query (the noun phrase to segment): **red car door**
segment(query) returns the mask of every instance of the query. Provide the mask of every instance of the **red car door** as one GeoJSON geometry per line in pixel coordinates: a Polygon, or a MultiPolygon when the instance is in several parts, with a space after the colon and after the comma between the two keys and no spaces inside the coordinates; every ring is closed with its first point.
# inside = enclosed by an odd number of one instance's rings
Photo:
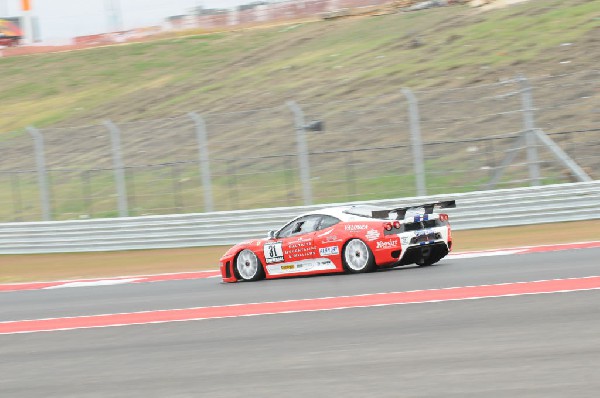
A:
{"type": "Polygon", "coordinates": [[[321,216],[309,215],[294,220],[280,230],[277,235],[276,239],[269,241],[264,244],[264,253],[268,275],[278,275],[302,272],[306,269],[304,260],[314,259],[317,255],[317,251],[314,242],[314,232],[317,227],[321,216]]]}

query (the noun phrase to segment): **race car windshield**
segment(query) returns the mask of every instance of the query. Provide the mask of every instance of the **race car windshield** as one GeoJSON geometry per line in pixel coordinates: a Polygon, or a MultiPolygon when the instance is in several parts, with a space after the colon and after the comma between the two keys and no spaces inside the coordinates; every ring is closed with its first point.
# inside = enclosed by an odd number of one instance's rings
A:
{"type": "Polygon", "coordinates": [[[344,211],[345,213],[358,216],[372,218],[376,218],[373,216],[374,212],[379,212],[386,211],[386,209],[377,206],[367,205],[357,205],[350,208],[344,211]]]}

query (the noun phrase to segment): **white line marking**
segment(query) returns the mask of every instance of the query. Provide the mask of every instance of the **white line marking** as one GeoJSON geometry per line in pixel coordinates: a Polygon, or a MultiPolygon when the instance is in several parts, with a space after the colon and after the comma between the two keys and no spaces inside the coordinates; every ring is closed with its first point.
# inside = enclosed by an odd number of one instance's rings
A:
{"type": "Polygon", "coordinates": [[[53,289],[69,288],[80,287],[103,286],[115,285],[131,283],[142,279],[144,278],[132,278],[128,279],[112,279],[89,281],[73,282],[65,283],[60,285],[45,287],[44,290],[53,289]]]}
{"type": "Polygon", "coordinates": [[[232,318],[249,317],[269,315],[292,314],[310,312],[332,311],[359,308],[384,307],[401,305],[422,304],[459,301],[478,300],[492,298],[516,297],[520,296],[533,295],[563,293],[570,293],[587,291],[600,290],[600,288],[595,287],[589,288],[562,290],[558,291],[523,293],[494,295],[451,299],[429,300],[412,302],[392,303],[336,307],[323,309],[307,309],[262,313],[224,316],[204,317],[176,320],[155,321],[105,325],[95,326],[79,326],[75,327],[14,332],[0,334],[22,334],[59,331],[65,331],[83,329],[89,329],[119,327],[170,323],[232,318]]]}

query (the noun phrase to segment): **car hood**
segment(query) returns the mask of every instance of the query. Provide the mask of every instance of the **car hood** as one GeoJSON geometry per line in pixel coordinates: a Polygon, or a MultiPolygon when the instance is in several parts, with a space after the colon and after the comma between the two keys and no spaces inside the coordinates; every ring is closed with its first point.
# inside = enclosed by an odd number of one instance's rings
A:
{"type": "Polygon", "coordinates": [[[237,244],[228,249],[226,253],[221,257],[221,260],[230,257],[235,254],[244,249],[256,250],[256,248],[262,247],[263,243],[269,239],[267,238],[263,238],[259,239],[253,239],[244,241],[237,244]]]}

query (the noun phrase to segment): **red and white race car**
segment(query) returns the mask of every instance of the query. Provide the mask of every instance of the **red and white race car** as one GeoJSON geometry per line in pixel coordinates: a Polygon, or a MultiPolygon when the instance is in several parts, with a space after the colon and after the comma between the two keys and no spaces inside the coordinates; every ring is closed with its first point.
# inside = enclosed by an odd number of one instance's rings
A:
{"type": "Polygon", "coordinates": [[[230,248],[220,259],[220,269],[224,282],[249,281],[294,276],[341,272],[359,273],[408,264],[429,265],[437,262],[448,254],[452,247],[451,230],[447,214],[433,212],[435,207],[444,208],[456,207],[455,200],[389,209],[365,205],[334,207],[308,213],[294,219],[277,231],[270,231],[267,238],[245,241],[230,248]]]}

